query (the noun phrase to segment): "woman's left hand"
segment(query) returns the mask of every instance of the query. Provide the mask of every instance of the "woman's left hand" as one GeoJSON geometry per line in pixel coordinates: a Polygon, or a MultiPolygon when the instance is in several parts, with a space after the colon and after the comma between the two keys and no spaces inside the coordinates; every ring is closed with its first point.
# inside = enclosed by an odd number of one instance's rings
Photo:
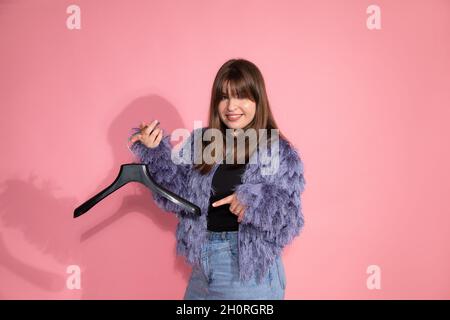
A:
{"type": "Polygon", "coordinates": [[[238,216],[238,222],[241,222],[243,218],[245,210],[246,207],[241,203],[238,200],[235,193],[232,194],[224,198],[213,203],[212,204],[213,207],[215,207],[226,204],[230,204],[230,206],[229,210],[234,214],[238,216]]]}

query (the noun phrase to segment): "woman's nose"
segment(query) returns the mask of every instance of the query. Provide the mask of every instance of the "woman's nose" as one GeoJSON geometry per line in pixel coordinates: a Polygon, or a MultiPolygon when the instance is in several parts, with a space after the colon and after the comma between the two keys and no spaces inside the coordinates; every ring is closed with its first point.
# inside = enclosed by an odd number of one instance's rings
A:
{"type": "Polygon", "coordinates": [[[231,112],[237,109],[239,106],[237,99],[230,98],[229,102],[227,106],[227,110],[230,112],[231,112]]]}

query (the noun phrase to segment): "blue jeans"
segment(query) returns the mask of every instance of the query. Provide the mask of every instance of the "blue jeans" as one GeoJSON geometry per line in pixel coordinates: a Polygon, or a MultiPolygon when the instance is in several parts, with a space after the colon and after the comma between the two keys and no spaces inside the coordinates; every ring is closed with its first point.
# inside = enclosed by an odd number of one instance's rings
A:
{"type": "Polygon", "coordinates": [[[249,281],[244,282],[239,280],[238,258],[238,231],[218,232],[214,232],[208,231],[208,241],[202,246],[201,261],[201,265],[193,267],[187,288],[184,297],[185,300],[220,300],[224,299],[229,300],[237,299],[248,300],[256,299],[269,300],[283,300],[285,291],[286,281],[284,268],[280,255],[276,258],[262,282],[258,283],[254,275],[249,281]]]}

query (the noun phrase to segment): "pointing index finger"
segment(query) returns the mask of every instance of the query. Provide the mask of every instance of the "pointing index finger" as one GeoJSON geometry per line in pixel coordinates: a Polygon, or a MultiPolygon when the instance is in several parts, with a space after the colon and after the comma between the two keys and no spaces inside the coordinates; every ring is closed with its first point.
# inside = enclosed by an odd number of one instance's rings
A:
{"type": "Polygon", "coordinates": [[[213,208],[214,207],[222,205],[229,203],[231,203],[233,198],[233,195],[230,195],[213,203],[212,204],[213,208]]]}

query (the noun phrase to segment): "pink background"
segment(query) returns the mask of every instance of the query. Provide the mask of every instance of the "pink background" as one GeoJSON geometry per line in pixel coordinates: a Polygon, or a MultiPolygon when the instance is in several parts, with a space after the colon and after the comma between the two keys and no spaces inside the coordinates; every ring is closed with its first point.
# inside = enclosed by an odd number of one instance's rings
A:
{"type": "Polygon", "coordinates": [[[66,9],[73,1],[4,0],[0,2],[0,101],[1,105],[0,274],[0,299],[182,299],[190,271],[182,256],[175,256],[175,216],[160,210],[151,199],[151,191],[136,183],[128,184],[76,220],[72,218],[73,209],[114,181],[120,165],[133,159],[125,143],[131,126],[158,118],[167,132],[182,127],[192,130],[195,119],[206,122],[212,81],[219,67],[230,58],[242,57],[255,63],[263,72],[273,112],[281,129],[299,150],[305,165],[306,190],[301,199],[306,222],[303,232],[283,253],[287,277],[286,299],[450,299],[450,172],[449,127],[450,111],[450,1],[419,1],[171,1],[75,1],[81,7],[81,30],[68,30],[66,9]],[[74,264],[81,267],[81,290],[66,289],[67,266],[74,264]],[[366,8],[372,4],[380,5],[382,30],[368,30],[366,8]],[[366,284],[370,264],[381,268],[381,290],[369,290],[366,284]]]}

